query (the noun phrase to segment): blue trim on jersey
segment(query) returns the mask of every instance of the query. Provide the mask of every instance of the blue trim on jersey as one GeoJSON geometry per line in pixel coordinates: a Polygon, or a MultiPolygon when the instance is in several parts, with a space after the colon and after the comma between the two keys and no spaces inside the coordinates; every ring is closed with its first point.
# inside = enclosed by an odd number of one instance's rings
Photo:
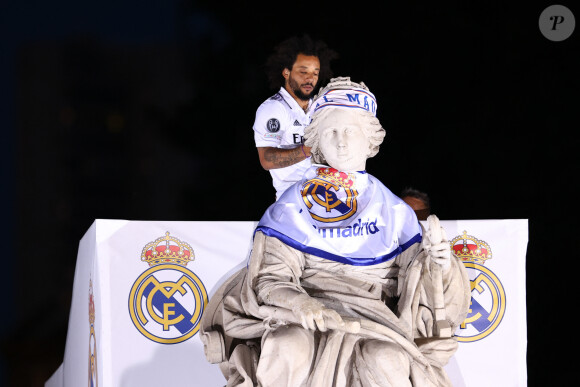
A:
{"type": "Polygon", "coordinates": [[[260,231],[266,235],[277,239],[289,246],[302,252],[310,254],[326,259],[345,264],[356,266],[369,266],[379,264],[393,259],[402,253],[415,243],[420,243],[422,238],[420,233],[417,234],[405,243],[399,246],[393,251],[385,255],[373,258],[353,258],[336,255],[317,248],[311,247],[300,243],[280,232],[265,226],[258,226],[254,232],[260,231]]]}

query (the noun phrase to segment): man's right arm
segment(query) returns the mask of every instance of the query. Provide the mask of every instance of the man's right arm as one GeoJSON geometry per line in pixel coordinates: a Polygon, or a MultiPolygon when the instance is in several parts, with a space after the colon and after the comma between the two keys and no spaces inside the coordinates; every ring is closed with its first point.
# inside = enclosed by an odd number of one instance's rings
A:
{"type": "Polygon", "coordinates": [[[302,161],[309,157],[310,157],[310,147],[302,146],[289,149],[272,147],[257,147],[260,162],[262,167],[267,170],[282,168],[290,166],[302,161]]]}

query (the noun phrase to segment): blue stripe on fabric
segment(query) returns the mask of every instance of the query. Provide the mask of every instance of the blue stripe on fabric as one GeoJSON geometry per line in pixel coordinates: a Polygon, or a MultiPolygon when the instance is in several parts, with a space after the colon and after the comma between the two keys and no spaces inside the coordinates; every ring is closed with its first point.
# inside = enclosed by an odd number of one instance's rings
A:
{"type": "Polygon", "coordinates": [[[419,243],[422,241],[422,237],[421,233],[418,233],[408,241],[407,242],[402,244],[401,247],[402,251],[404,251],[409,248],[409,247],[415,243],[419,243]]]}
{"type": "Polygon", "coordinates": [[[361,109],[366,111],[370,111],[369,110],[361,106],[355,105],[351,105],[335,103],[327,103],[325,104],[321,104],[315,108],[315,111],[322,109],[320,108],[337,106],[339,107],[354,108],[356,108],[361,109]]]}
{"type": "Polygon", "coordinates": [[[260,231],[266,235],[278,239],[284,243],[300,251],[333,261],[354,266],[369,266],[379,264],[393,259],[414,244],[421,241],[421,235],[417,234],[407,242],[399,246],[393,251],[385,255],[373,258],[351,258],[333,254],[320,249],[305,245],[304,245],[285,235],[271,228],[263,226],[258,226],[254,233],[260,231]]]}

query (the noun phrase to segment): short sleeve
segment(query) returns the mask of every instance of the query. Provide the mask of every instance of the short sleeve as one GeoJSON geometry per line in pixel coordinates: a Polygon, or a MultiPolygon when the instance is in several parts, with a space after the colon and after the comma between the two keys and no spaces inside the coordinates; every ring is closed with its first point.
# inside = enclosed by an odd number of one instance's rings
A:
{"type": "Polygon", "coordinates": [[[257,147],[277,147],[281,142],[284,129],[287,124],[287,113],[282,105],[276,101],[272,100],[267,100],[258,108],[253,128],[255,142],[257,147]]]}

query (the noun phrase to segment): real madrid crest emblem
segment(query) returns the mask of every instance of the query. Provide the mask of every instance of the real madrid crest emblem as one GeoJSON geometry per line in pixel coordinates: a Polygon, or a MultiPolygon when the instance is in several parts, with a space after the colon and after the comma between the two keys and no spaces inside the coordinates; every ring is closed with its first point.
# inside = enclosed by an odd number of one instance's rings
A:
{"type": "Polygon", "coordinates": [[[313,219],[326,223],[338,222],[349,218],[355,214],[357,210],[357,191],[353,188],[355,176],[332,168],[324,167],[316,169],[316,177],[305,182],[302,187],[301,193],[304,201],[313,219]]]}
{"type": "Polygon", "coordinates": [[[185,266],[194,259],[194,252],[190,245],[172,236],[167,231],[165,235],[148,244],[142,249],[141,260],[148,263],[150,267],[138,277],[131,289],[129,297],[129,312],[134,325],[144,336],[153,341],[164,344],[174,344],[182,342],[195,335],[199,329],[199,325],[203,311],[208,301],[206,289],[200,279],[185,266]]]}
{"type": "Polygon", "coordinates": [[[487,260],[492,258],[491,248],[487,243],[468,234],[465,230],[462,235],[456,237],[450,242],[453,253],[463,261],[470,277],[471,291],[471,305],[466,318],[457,331],[456,335],[459,342],[472,342],[480,340],[492,333],[498,326],[502,320],[506,309],[506,295],[502,284],[497,276],[488,268],[483,265],[487,260]]]}

